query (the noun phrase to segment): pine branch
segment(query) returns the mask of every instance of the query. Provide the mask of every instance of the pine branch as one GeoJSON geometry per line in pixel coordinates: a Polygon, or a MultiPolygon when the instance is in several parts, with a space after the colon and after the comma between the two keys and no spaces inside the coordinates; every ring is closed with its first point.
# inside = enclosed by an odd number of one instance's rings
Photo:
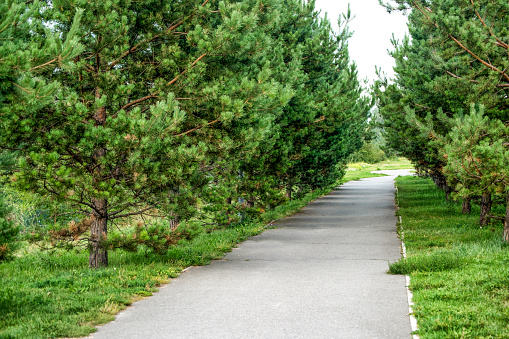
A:
{"type": "MultiPolygon", "coordinates": [[[[159,38],[165,34],[167,34],[173,31],[183,24],[185,21],[191,18],[196,14],[194,13],[188,17],[184,19],[182,19],[178,22],[170,26],[165,30],[164,34],[162,33],[158,34],[154,36],[150,39],[143,41],[140,42],[123,53],[115,60],[109,65],[109,70],[110,70],[114,67],[122,60],[127,56],[135,52],[144,44],[152,42],[159,38]]],[[[206,0],[200,7],[204,7],[209,1],[210,0],[206,0]]]]}
{"type": "Polygon", "coordinates": [[[110,220],[114,220],[120,218],[137,215],[143,214],[145,212],[155,208],[154,206],[150,206],[141,210],[134,212],[122,214],[111,214],[108,216],[110,220]]]}
{"type": "Polygon", "coordinates": [[[59,57],[53,59],[45,63],[34,67],[29,70],[31,72],[37,69],[42,68],[46,66],[50,65],[55,62],[59,60],[60,59],[60,55],[59,57]]]}
{"type": "MultiPolygon", "coordinates": [[[[418,2],[414,1],[415,6],[426,18],[430,23],[438,29],[444,31],[447,36],[452,40],[461,48],[477,60],[490,69],[502,75],[509,81],[509,75],[496,67],[489,62],[485,61],[472,51],[465,46],[456,38],[451,34],[447,32],[444,28],[439,27],[437,23],[433,21],[417,3],[418,2]]],[[[432,13],[432,10],[426,6],[428,12],[432,13]]]]}
{"type": "Polygon", "coordinates": [[[471,3],[475,11],[476,15],[484,27],[489,30],[490,35],[494,37],[496,39],[497,43],[497,45],[502,47],[506,49],[509,49],[509,45],[500,40],[493,32],[492,27],[491,28],[487,26],[484,19],[482,19],[479,13],[476,8],[475,10],[475,5],[473,0],[471,0],[471,3]]]}
{"type": "Polygon", "coordinates": [[[205,127],[213,124],[221,120],[219,118],[215,120],[207,123],[207,124],[200,126],[194,128],[185,132],[175,135],[175,137],[177,137],[181,136],[186,135],[193,132],[197,130],[199,130],[205,127]]]}

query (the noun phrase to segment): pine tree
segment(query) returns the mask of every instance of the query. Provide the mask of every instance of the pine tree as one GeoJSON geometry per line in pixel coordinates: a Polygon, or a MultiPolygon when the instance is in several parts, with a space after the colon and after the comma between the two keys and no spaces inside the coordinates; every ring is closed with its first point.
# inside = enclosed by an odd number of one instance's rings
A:
{"type": "MultiPolygon", "coordinates": [[[[469,199],[479,195],[481,203],[481,225],[485,224],[492,202],[492,194],[505,194],[503,189],[489,179],[492,175],[497,176],[498,170],[489,162],[482,160],[488,167],[483,169],[483,179],[473,177],[462,170],[458,163],[462,160],[471,165],[476,165],[475,155],[471,160],[460,152],[470,152],[455,143],[458,137],[477,152],[480,160],[489,148],[505,153],[498,145],[499,136],[488,131],[484,138],[474,138],[473,130],[490,126],[495,131],[508,116],[508,96],[507,51],[509,47],[503,40],[507,33],[506,21],[509,14],[509,6],[507,2],[495,0],[429,1],[417,1],[397,0],[398,8],[412,11],[409,17],[412,41],[406,40],[393,53],[397,63],[397,84],[385,86],[385,91],[378,91],[378,97],[391,142],[430,174],[438,178],[439,185],[444,182],[443,174],[447,174],[448,182],[445,187],[454,186],[461,192],[476,192],[476,194],[459,194],[466,199],[464,206],[467,211],[469,199]],[[484,119],[477,119],[474,114],[463,117],[463,112],[473,103],[483,105],[486,113],[484,119]],[[460,122],[465,123],[463,135],[471,134],[472,142],[460,137],[460,122]],[[417,121],[425,119],[433,128],[420,128],[417,121]],[[494,171],[489,175],[489,167],[494,171]],[[437,140],[436,135],[442,136],[437,140]]],[[[390,10],[395,8],[386,5],[390,10]]]]}
{"type": "Polygon", "coordinates": [[[39,22],[33,33],[41,36],[49,30],[52,35],[65,39],[70,36],[78,36],[83,49],[72,62],[47,71],[40,76],[59,85],[50,102],[30,110],[11,105],[1,121],[2,145],[17,148],[22,155],[19,169],[11,179],[19,188],[53,196],[56,200],[68,203],[73,210],[84,218],[91,218],[89,267],[107,266],[107,243],[108,223],[116,219],[139,214],[157,214],[178,220],[192,215],[198,192],[210,183],[210,168],[225,161],[235,147],[249,147],[261,130],[270,126],[270,108],[284,104],[289,98],[282,85],[270,80],[270,40],[258,24],[260,14],[270,9],[270,4],[255,1],[227,2],[212,1],[176,3],[169,1],[119,1],[97,2],[60,0],[32,15],[31,22],[39,22]],[[74,19],[80,12],[84,14],[78,26],[74,19]],[[241,128],[233,128],[237,121],[246,121],[241,128]]]}
{"type": "MultiPolygon", "coordinates": [[[[505,119],[507,112],[506,77],[504,73],[507,53],[499,53],[507,48],[500,39],[508,29],[503,24],[508,13],[506,2],[494,0],[473,1],[469,0],[455,1],[444,0],[436,1],[414,1],[398,0],[399,8],[410,10],[409,21],[409,29],[412,40],[407,39],[400,43],[392,54],[396,61],[396,84],[386,86],[384,97],[379,96],[381,108],[384,112],[384,117],[392,144],[419,165],[427,170],[440,173],[444,165],[443,160],[437,157],[439,150],[429,147],[427,140],[421,138],[415,128],[406,122],[405,111],[406,107],[413,109],[418,117],[423,118],[429,114],[436,116],[439,108],[451,118],[456,114],[468,108],[471,102],[485,105],[487,115],[494,118],[505,119]]],[[[447,127],[439,127],[439,121],[435,120],[435,127],[443,134],[447,132],[447,127]]],[[[394,9],[391,5],[385,5],[390,9],[394,9]]]]}
{"type": "Polygon", "coordinates": [[[346,157],[361,146],[361,137],[369,109],[367,100],[361,98],[361,89],[354,66],[350,66],[347,41],[350,36],[347,26],[349,18],[347,14],[340,23],[341,31],[339,35],[335,35],[327,18],[321,19],[314,6],[314,1],[303,3],[299,1],[283,1],[282,24],[272,35],[283,47],[283,56],[286,64],[299,66],[291,70],[295,94],[275,122],[277,129],[270,139],[265,140],[262,148],[264,152],[243,165],[245,183],[243,187],[253,195],[261,196],[260,190],[267,190],[266,186],[256,185],[262,178],[272,186],[284,189],[289,199],[293,188],[297,188],[302,193],[320,187],[331,185],[343,175],[342,163],[346,161],[346,157]],[[249,186],[249,181],[256,184],[249,186]]]}
{"type": "MultiPolygon", "coordinates": [[[[446,175],[457,182],[457,195],[462,198],[469,198],[480,194],[486,199],[492,195],[501,195],[505,197],[506,214],[500,219],[504,220],[504,230],[503,237],[505,241],[509,243],[509,182],[508,178],[509,172],[509,151],[508,147],[509,129],[499,120],[491,119],[484,115],[482,106],[478,109],[473,105],[470,114],[455,119],[447,142],[444,148],[447,159],[446,175]]],[[[488,218],[493,216],[488,215],[489,211],[481,211],[480,226],[487,225],[488,218]]]]}
{"type": "MultiPolygon", "coordinates": [[[[45,5],[37,1],[30,2],[20,1],[1,1],[0,6],[0,43],[0,114],[2,121],[10,111],[27,112],[35,110],[52,101],[52,97],[58,88],[58,83],[54,82],[49,83],[40,77],[41,73],[48,69],[55,69],[55,67],[62,67],[80,52],[80,46],[72,35],[68,36],[66,40],[62,41],[48,30],[43,30],[44,36],[35,37],[33,32],[39,28],[36,22],[30,22],[30,18],[43,9],[45,5]]],[[[8,258],[17,247],[16,240],[19,229],[11,220],[9,215],[10,211],[4,201],[4,197],[0,197],[0,260],[8,258]]],[[[18,144],[7,145],[4,141],[4,134],[2,130],[0,137],[0,169],[2,175],[11,174],[16,165],[18,144]]],[[[73,20],[75,26],[79,24],[81,12],[77,12],[73,20]]]]}

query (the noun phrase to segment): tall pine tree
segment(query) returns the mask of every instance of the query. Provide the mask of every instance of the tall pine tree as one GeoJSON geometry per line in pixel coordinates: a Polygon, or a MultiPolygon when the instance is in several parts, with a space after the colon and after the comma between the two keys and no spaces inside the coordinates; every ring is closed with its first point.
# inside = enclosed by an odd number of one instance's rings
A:
{"type": "Polygon", "coordinates": [[[210,183],[210,165],[236,147],[247,147],[259,130],[269,125],[259,115],[272,107],[284,104],[288,96],[281,85],[270,80],[270,61],[266,57],[270,42],[259,25],[259,15],[271,7],[259,1],[226,2],[208,1],[177,3],[170,1],[122,1],[94,2],[60,0],[31,15],[30,21],[39,23],[33,33],[42,36],[48,32],[65,40],[69,36],[78,36],[83,49],[72,63],[49,69],[42,76],[59,85],[50,102],[30,110],[11,105],[1,121],[3,147],[17,148],[22,155],[20,167],[11,180],[20,188],[51,195],[57,200],[69,203],[71,208],[91,223],[89,267],[107,266],[107,243],[108,223],[116,219],[144,213],[162,214],[174,219],[191,215],[197,191],[210,183]],[[253,124],[243,129],[230,128],[239,119],[254,120],[253,124]],[[75,25],[74,17],[84,12],[80,25],[75,25]]]}

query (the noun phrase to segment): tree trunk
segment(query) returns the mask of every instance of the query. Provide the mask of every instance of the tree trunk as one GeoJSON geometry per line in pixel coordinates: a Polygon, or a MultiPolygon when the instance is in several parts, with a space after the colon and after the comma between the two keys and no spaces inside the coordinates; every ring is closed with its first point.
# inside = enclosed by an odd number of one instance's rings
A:
{"type": "MultiPolygon", "coordinates": [[[[91,214],[92,220],[90,235],[89,268],[108,267],[108,259],[107,250],[104,246],[103,242],[107,239],[107,225],[108,221],[107,200],[103,198],[97,198],[93,197],[92,200],[93,209],[91,214]]],[[[106,154],[106,148],[99,146],[94,150],[93,157],[95,165],[93,176],[93,185],[97,188],[103,179],[102,174],[102,166],[100,165],[102,158],[104,158],[106,154]]],[[[106,119],[106,109],[103,107],[99,107],[94,113],[93,117],[95,126],[104,126],[106,119]]],[[[101,96],[99,88],[95,88],[95,96],[98,100],[101,96]]],[[[97,56],[97,66],[99,69],[99,56],[97,56]]]]}
{"type": "Polygon", "coordinates": [[[172,212],[169,212],[170,216],[174,218],[170,219],[170,228],[171,230],[175,230],[179,225],[180,223],[180,216],[177,215],[172,212]]]}
{"type": "Polygon", "coordinates": [[[504,220],[503,239],[505,242],[509,242],[509,193],[506,193],[506,211],[504,220]]]}
{"type": "Polygon", "coordinates": [[[292,192],[291,187],[288,186],[287,188],[286,186],[285,197],[291,201],[292,197],[292,192]]]}
{"type": "Polygon", "coordinates": [[[443,181],[443,179],[440,175],[437,179],[437,184],[439,189],[444,190],[443,181]]]}
{"type": "Polygon", "coordinates": [[[480,219],[479,223],[481,227],[487,225],[489,220],[488,214],[489,215],[490,214],[492,205],[491,194],[487,192],[484,192],[481,198],[481,202],[480,206],[481,208],[480,219]]]}
{"type": "Polygon", "coordinates": [[[254,197],[250,197],[247,201],[246,204],[247,202],[247,207],[250,208],[254,208],[255,204],[255,199],[254,197]]]}
{"type": "Polygon", "coordinates": [[[464,198],[462,202],[462,213],[465,214],[471,214],[471,205],[470,198],[464,198]]]}
{"type": "Polygon", "coordinates": [[[450,202],[451,199],[452,187],[450,186],[446,183],[445,184],[446,201],[449,202],[450,202]]]}
{"type": "Polygon", "coordinates": [[[438,189],[444,190],[444,178],[442,176],[438,175],[434,175],[433,177],[433,181],[435,185],[438,189]]]}
{"type": "Polygon", "coordinates": [[[107,239],[107,223],[108,219],[107,214],[107,200],[93,198],[93,203],[96,209],[92,213],[92,221],[90,235],[89,265],[90,268],[108,267],[108,256],[107,249],[103,246],[103,242],[107,239]]]}

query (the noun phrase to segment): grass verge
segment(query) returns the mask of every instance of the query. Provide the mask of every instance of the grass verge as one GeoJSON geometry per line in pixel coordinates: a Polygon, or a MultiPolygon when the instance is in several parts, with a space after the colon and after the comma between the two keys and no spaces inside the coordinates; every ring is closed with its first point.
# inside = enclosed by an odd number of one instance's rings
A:
{"type": "Polygon", "coordinates": [[[446,203],[444,192],[436,189],[430,180],[414,177],[399,177],[396,182],[399,190],[398,199],[399,209],[398,213],[402,218],[407,254],[407,258],[390,265],[390,273],[410,275],[414,305],[413,310],[418,322],[419,334],[422,339],[431,338],[509,338],[509,245],[501,242],[502,226],[497,222],[481,229],[478,225],[478,210],[474,208],[471,215],[461,215],[461,203],[446,203]]]}

